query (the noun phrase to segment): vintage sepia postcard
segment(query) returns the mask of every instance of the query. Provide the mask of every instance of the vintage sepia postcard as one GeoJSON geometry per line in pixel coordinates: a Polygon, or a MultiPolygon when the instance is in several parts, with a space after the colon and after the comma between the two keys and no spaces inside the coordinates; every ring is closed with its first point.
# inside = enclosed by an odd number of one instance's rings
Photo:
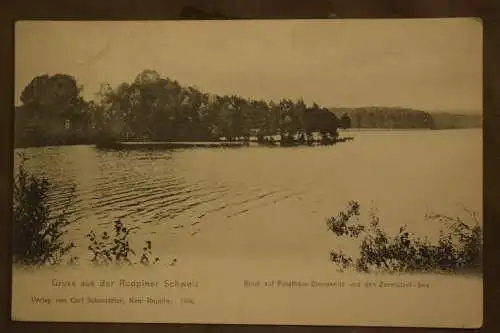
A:
{"type": "Polygon", "coordinates": [[[262,324],[439,327],[478,328],[483,322],[482,128],[482,23],[475,18],[439,19],[173,21],[19,21],[15,28],[15,129],[12,230],[12,319],[18,321],[262,324]]]}

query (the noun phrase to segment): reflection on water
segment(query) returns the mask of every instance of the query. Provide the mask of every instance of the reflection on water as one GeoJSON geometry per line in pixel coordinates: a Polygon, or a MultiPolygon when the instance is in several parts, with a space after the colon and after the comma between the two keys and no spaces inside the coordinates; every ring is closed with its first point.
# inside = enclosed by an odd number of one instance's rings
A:
{"type": "MultiPolygon", "coordinates": [[[[26,164],[29,169],[50,179],[52,186],[50,199],[55,210],[68,194],[72,183],[77,184],[74,208],[70,213],[75,220],[71,237],[79,238],[91,228],[105,227],[119,217],[129,224],[141,226],[143,235],[155,234],[163,240],[172,241],[196,234],[206,228],[214,234],[228,233],[236,228],[231,235],[240,239],[227,247],[237,251],[259,251],[255,247],[270,250],[273,242],[282,242],[284,248],[293,248],[297,241],[322,242],[325,231],[324,218],[341,210],[350,199],[359,200],[366,209],[372,204],[378,208],[380,215],[397,226],[407,222],[415,228],[425,230],[421,217],[430,212],[458,213],[462,206],[481,212],[482,139],[480,130],[457,130],[453,131],[399,131],[353,132],[355,141],[326,147],[211,149],[201,149],[166,151],[115,151],[99,150],[91,146],[32,148],[23,150],[30,159],[26,164]]],[[[205,250],[212,250],[215,246],[207,244],[205,250]]],[[[301,248],[307,252],[307,244],[301,248]]]]}

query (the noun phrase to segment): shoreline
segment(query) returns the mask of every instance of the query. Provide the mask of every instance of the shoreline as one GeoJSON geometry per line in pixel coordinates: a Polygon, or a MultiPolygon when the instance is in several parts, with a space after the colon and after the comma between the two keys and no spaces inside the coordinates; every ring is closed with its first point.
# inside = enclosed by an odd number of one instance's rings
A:
{"type": "MultiPolygon", "coordinates": [[[[359,128],[339,129],[339,134],[346,133],[393,133],[398,132],[403,133],[407,132],[408,133],[423,131],[427,132],[446,131],[446,132],[453,131],[483,130],[482,126],[470,128],[447,128],[439,129],[417,128],[406,129],[400,128],[359,128]]],[[[35,148],[51,148],[77,146],[95,146],[99,147],[101,144],[97,142],[73,142],[75,143],[70,143],[55,145],[46,144],[34,145],[18,145],[20,146],[13,145],[13,150],[35,148]]],[[[276,140],[274,145],[266,143],[259,143],[255,140],[250,140],[250,146],[277,147],[290,147],[311,146],[305,143],[297,143],[281,146],[278,140],[276,140]]],[[[204,141],[200,143],[211,145],[224,144],[235,145],[246,146],[245,141],[221,141],[204,141]]],[[[182,148],[191,144],[196,145],[200,141],[167,141],[165,142],[174,145],[178,145],[182,148]]],[[[335,143],[349,141],[355,139],[352,137],[345,138],[341,138],[335,142],[321,145],[320,140],[315,140],[315,142],[312,146],[323,146],[334,145],[335,143]]],[[[157,141],[162,143],[165,141],[157,141]]],[[[103,144],[108,146],[108,143],[103,144]]]]}

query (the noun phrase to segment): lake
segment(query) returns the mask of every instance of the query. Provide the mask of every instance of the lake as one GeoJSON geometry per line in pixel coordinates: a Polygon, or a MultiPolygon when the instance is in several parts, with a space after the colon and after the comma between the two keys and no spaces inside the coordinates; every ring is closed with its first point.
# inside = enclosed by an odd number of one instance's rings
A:
{"type": "Polygon", "coordinates": [[[182,263],[184,258],[218,258],[222,256],[237,259],[299,260],[303,262],[328,262],[329,250],[337,244],[334,236],[326,231],[325,217],[338,214],[351,199],[361,203],[362,219],[366,219],[369,210],[374,209],[387,229],[395,230],[405,223],[417,234],[434,236],[439,226],[423,217],[429,213],[466,216],[464,207],[482,214],[482,129],[467,130],[351,131],[346,135],[355,137],[354,141],[323,147],[199,149],[142,151],[122,151],[100,150],[90,146],[71,146],[21,149],[29,158],[27,168],[48,178],[52,184],[50,200],[56,211],[67,196],[72,184],[76,184],[74,205],[69,213],[73,222],[67,237],[81,246],[75,252],[85,254],[87,245],[84,235],[91,230],[111,230],[113,221],[120,218],[127,225],[140,227],[134,240],[140,248],[145,239],[153,240],[153,252],[161,257],[176,257],[182,263]]]}

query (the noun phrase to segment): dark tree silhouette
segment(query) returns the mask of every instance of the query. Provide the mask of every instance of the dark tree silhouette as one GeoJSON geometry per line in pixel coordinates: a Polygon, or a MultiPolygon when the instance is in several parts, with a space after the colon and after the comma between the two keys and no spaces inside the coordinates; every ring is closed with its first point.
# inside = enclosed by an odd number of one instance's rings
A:
{"type": "Polygon", "coordinates": [[[188,141],[218,141],[221,137],[227,140],[248,140],[252,137],[259,137],[259,142],[271,142],[275,136],[279,136],[283,145],[294,145],[312,141],[314,132],[320,133],[324,143],[331,143],[336,140],[339,121],[335,114],[314,103],[310,108],[301,100],[283,99],[277,102],[247,99],[240,96],[222,96],[204,93],[195,87],[181,85],[176,81],[163,77],[153,70],[147,69],[138,74],[131,83],[123,83],[114,88],[106,83],[102,84],[95,101],[84,101],[80,94],[82,88],[73,77],[65,74],[47,75],[36,77],[25,88],[21,97],[22,105],[16,109],[16,146],[49,145],[56,145],[82,143],[102,143],[119,140],[188,141]]]}
{"type": "Polygon", "coordinates": [[[57,74],[52,76],[44,75],[35,77],[23,90],[20,98],[23,105],[17,108],[15,120],[16,126],[16,146],[47,145],[56,145],[76,143],[81,143],[87,139],[86,135],[89,127],[89,118],[87,112],[87,104],[80,95],[82,88],[73,77],[65,74],[57,74]]]}
{"type": "Polygon", "coordinates": [[[341,118],[340,120],[340,124],[341,128],[346,129],[351,128],[351,119],[348,115],[347,113],[344,113],[341,118]]]}

